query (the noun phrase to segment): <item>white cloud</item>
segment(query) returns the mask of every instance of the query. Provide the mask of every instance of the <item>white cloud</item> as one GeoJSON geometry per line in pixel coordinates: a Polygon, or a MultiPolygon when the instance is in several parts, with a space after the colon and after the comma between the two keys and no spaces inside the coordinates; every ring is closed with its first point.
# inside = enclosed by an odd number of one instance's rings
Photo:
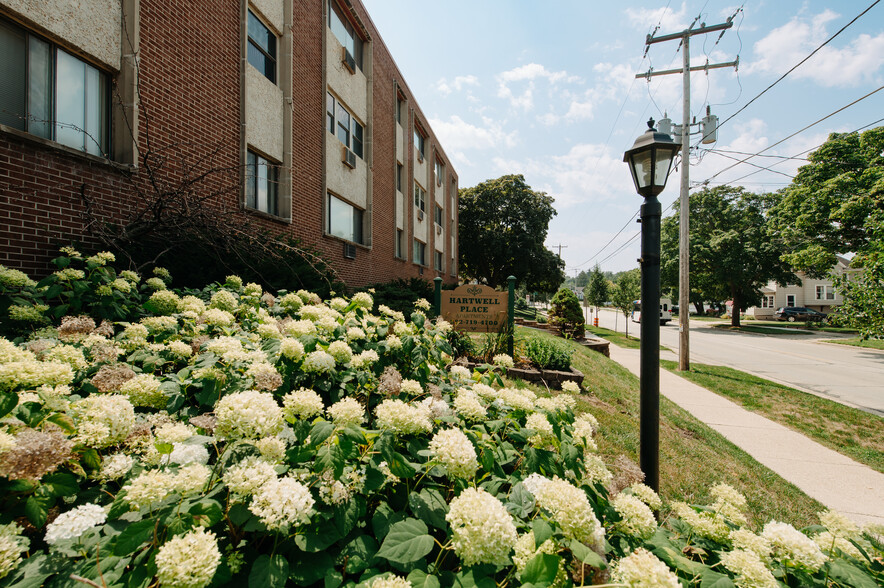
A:
{"type": "Polygon", "coordinates": [[[498,83],[497,96],[508,101],[513,108],[527,112],[533,109],[534,103],[534,93],[536,89],[536,82],[543,81],[551,85],[555,85],[561,82],[570,83],[576,83],[580,81],[579,76],[570,75],[565,71],[549,71],[542,64],[530,63],[501,73],[496,76],[498,83]],[[514,91],[513,86],[519,86],[519,90],[514,91]]]}
{"type": "Polygon", "coordinates": [[[500,147],[514,148],[518,141],[518,133],[514,131],[507,133],[503,130],[503,125],[486,117],[482,118],[482,127],[467,122],[457,115],[453,115],[447,120],[431,119],[429,123],[445,148],[454,152],[475,149],[488,149],[500,147]]]}
{"type": "Polygon", "coordinates": [[[444,78],[442,78],[437,82],[436,89],[441,93],[447,96],[455,91],[460,92],[467,86],[480,86],[479,81],[477,77],[473,75],[469,75],[465,76],[457,76],[450,82],[444,78]]]}
{"type": "Polygon", "coordinates": [[[505,83],[532,80],[543,78],[547,79],[551,83],[555,83],[562,80],[573,80],[575,76],[568,76],[567,71],[552,72],[548,70],[542,65],[536,63],[532,63],[500,73],[497,77],[500,81],[505,83]]]}
{"type": "MultiPolygon", "coordinates": [[[[825,87],[854,86],[865,81],[879,79],[881,69],[884,64],[884,32],[874,36],[863,34],[857,36],[845,46],[840,48],[830,45],[823,47],[809,60],[789,75],[795,79],[808,79],[825,87]]],[[[767,73],[780,76],[803,59],[828,38],[827,25],[840,16],[828,9],[814,16],[796,16],[786,24],[774,30],[755,44],[753,48],[755,59],[744,69],[748,73],[767,73]]]]}
{"type": "Polygon", "coordinates": [[[686,29],[688,25],[687,8],[685,3],[682,3],[681,7],[677,12],[667,7],[652,9],[640,9],[626,8],[625,13],[630,22],[633,27],[642,28],[648,28],[649,32],[659,23],[660,30],[658,31],[661,35],[679,31],[686,29]]]}

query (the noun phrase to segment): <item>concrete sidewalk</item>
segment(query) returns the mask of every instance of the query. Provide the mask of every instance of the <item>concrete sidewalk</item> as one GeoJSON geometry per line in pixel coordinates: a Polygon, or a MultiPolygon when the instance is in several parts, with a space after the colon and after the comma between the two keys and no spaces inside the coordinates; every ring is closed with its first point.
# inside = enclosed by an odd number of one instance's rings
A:
{"type": "MultiPolygon", "coordinates": [[[[829,508],[840,512],[861,523],[872,522],[884,524],[884,474],[879,473],[815,442],[802,435],[768,419],[746,410],[727,399],[661,368],[660,373],[660,392],[745,451],[762,464],[829,508]]],[[[639,351],[610,345],[610,358],[639,376],[640,357],[639,351]]]]}

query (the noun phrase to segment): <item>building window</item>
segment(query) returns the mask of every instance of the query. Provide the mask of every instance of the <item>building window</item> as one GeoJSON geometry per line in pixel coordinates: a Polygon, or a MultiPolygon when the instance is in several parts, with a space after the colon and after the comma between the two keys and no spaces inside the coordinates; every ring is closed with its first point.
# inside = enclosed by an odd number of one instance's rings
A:
{"type": "Polygon", "coordinates": [[[403,181],[404,169],[402,164],[397,163],[396,168],[396,187],[397,191],[401,192],[403,188],[403,181]]]}
{"type": "Polygon", "coordinates": [[[395,257],[402,259],[404,259],[405,255],[405,251],[404,232],[401,228],[396,230],[395,249],[395,257]]]}
{"type": "Polygon", "coordinates": [[[107,154],[109,147],[109,82],[107,74],[45,40],[0,19],[0,55],[6,56],[0,59],[0,124],[33,134],[94,155],[107,154]]]}
{"type": "Polygon", "coordinates": [[[401,95],[397,95],[396,112],[395,111],[396,120],[400,125],[404,125],[405,109],[405,100],[401,95]]]}
{"type": "Polygon", "coordinates": [[[816,285],[816,300],[835,300],[835,292],[833,286],[821,285],[816,285]]]}
{"type": "Polygon", "coordinates": [[[255,210],[278,216],[278,188],[279,166],[250,150],[247,153],[246,176],[246,206],[255,210]]]}
{"type": "Polygon", "coordinates": [[[275,35],[252,11],[248,9],[248,20],[247,24],[248,36],[247,56],[248,62],[272,82],[276,83],[277,40],[275,35]]]}
{"type": "Polygon", "coordinates": [[[419,265],[425,266],[426,264],[425,254],[426,250],[426,245],[422,242],[416,239],[415,238],[413,245],[413,262],[419,265]]]}
{"type": "Polygon", "coordinates": [[[436,204],[434,214],[434,221],[440,228],[443,227],[443,208],[437,205],[436,204]]]}
{"type": "Polygon", "coordinates": [[[762,295],[761,304],[761,308],[774,308],[774,295],[762,295]]]}
{"type": "Polygon", "coordinates": [[[426,191],[415,181],[414,186],[414,204],[416,208],[425,213],[425,210],[426,191]]]}
{"type": "Polygon", "coordinates": [[[364,128],[351,114],[344,105],[329,92],[327,95],[327,129],[333,134],[348,148],[361,158],[363,158],[364,128]]]}
{"type": "Polygon", "coordinates": [[[786,306],[789,307],[795,307],[796,305],[796,299],[795,295],[787,295],[787,301],[786,306]]]}
{"type": "Polygon", "coordinates": [[[439,251],[435,251],[434,260],[434,269],[438,271],[443,271],[443,253],[439,251]]]}
{"type": "Polygon", "coordinates": [[[353,26],[343,11],[334,0],[329,0],[329,26],[333,34],[341,44],[354,59],[356,66],[361,70],[363,67],[363,40],[357,35],[353,26]]]}
{"type": "Polygon", "coordinates": [[[327,234],[335,236],[356,243],[363,244],[363,211],[353,206],[330,193],[328,195],[328,207],[327,234]]]}
{"type": "Polygon", "coordinates": [[[417,127],[415,127],[414,134],[414,142],[415,148],[418,153],[418,158],[422,161],[425,156],[425,137],[417,127]]]}
{"type": "Polygon", "coordinates": [[[441,187],[444,175],[444,164],[437,158],[435,162],[435,176],[437,185],[441,187]]]}

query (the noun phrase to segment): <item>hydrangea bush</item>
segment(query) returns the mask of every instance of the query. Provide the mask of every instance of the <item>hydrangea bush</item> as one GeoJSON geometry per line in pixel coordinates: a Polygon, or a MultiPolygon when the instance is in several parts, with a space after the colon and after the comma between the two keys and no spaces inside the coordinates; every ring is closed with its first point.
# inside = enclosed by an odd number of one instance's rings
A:
{"type": "MultiPolygon", "coordinates": [[[[270,294],[233,276],[198,293],[167,290],[171,278],[160,271],[140,297],[137,309],[113,323],[51,310],[44,315],[61,319],[0,343],[0,586],[77,586],[167,587],[324,585],[328,587],[553,586],[604,584],[626,586],[871,586],[884,584],[882,528],[862,528],[837,513],[822,513],[819,526],[798,530],[775,520],[756,530],[747,528],[744,497],[723,483],[712,488],[713,505],[669,504],[672,516],[659,526],[653,512],[665,507],[656,493],[638,482],[621,489],[595,451],[596,420],[589,413],[575,414],[575,389],[552,397],[505,385],[492,365],[473,372],[451,365],[447,322],[428,320],[420,303],[410,315],[381,306],[375,313],[370,293],[323,301],[308,292],[270,294]]],[[[68,253],[66,269],[84,272],[69,285],[84,301],[105,285],[87,277],[95,260],[68,253]]],[[[47,288],[18,275],[4,276],[5,291],[47,288]]]]}

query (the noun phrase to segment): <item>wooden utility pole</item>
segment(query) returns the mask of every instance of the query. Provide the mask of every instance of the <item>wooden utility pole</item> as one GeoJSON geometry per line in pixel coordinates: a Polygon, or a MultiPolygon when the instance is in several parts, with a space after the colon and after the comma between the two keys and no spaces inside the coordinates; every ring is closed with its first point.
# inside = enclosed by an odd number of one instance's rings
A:
{"type": "Polygon", "coordinates": [[[727,30],[733,26],[732,17],[723,23],[707,27],[703,22],[698,29],[690,28],[681,32],[656,37],[648,35],[646,41],[646,48],[652,44],[679,39],[682,45],[683,61],[683,68],[655,72],[651,70],[641,74],[636,74],[636,79],[679,73],[683,74],[683,109],[681,143],[681,180],[679,225],[679,371],[688,371],[690,366],[689,333],[689,193],[690,109],[690,72],[696,71],[738,66],[738,60],[731,62],[690,67],[690,38],[695,35],[727,30]]]}

